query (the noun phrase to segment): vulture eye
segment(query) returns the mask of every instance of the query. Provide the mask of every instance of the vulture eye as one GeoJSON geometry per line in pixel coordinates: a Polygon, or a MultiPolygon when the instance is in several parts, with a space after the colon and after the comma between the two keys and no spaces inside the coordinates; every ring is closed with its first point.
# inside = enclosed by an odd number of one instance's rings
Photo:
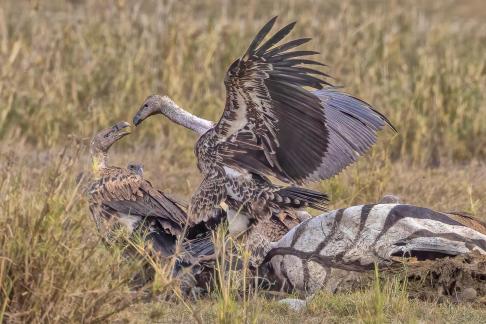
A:
{"type": "Polygon", "coordinates": [[[148,104],[146,104],[142,107],[144,108],[148,108],[148,104]]]}

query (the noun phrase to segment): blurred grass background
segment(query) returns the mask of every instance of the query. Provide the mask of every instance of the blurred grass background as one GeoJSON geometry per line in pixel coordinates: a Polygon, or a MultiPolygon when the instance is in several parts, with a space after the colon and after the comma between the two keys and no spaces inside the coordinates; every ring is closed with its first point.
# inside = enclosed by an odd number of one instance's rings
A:
{"type": "MultiPolygon", "coordinates": [[[[375,149],[337,177],[313,186],[331,193],[331,208],[376,201],[385,193],[395,193],[407,202],[443,210],[466,210],[486,220],[486,6],[481,0],[455,1],[336,1],[168,1],[23,1],[3,0],[0,6],[0,321],[101,321],[112,317],[127,321],[200,318],[179,303],[147,301],[143,303],[130,292],[127,283],[132,265],[123,265],[119,256],[109,253],[99,245],[77,177],[89,171],[86,144],[96,131],[120,120],[129,120],[147,95],[154,93],[167,94],[184,108],[207,119],[217,120],[222,111],[225,97],[223,79],[228,65],[244,52],[255,33],[271,16],[279,15],[279,26],[298,20],[293,37],[313,37],[307,48],[322,52],[316,58],[328,65],[325,71],[335,77],[334,83],[372,104],[393,122],[400,134],[384,131],[375,149]]],[[[144,162],[148,178],[165,190],[188,196],[199,181],[192,150],[195,138],[193,134],[161,118],[152,118],[112,149],[112,163],[119,165],[135,160],[144,162]]],[[[439,321],[454,318],[473,321],[485,315],[485,311],[468,306],[438,305],[403,301],[398,293],[388,292],[388,298],[400,300],[381,309],[387,321],[439,321]]],[[[304,316],[319,323],[323,319],[374,322],[378,315],[365,311],[375,296],[373,291],[343,296],[321,296],[304,316]]],[[[253,317],[263,321],[300,320],[271,302],[261,299],[253,317]]],[[[215,321],[215,305],[211,299],[195,304],[204,321],[215,321]]]]}

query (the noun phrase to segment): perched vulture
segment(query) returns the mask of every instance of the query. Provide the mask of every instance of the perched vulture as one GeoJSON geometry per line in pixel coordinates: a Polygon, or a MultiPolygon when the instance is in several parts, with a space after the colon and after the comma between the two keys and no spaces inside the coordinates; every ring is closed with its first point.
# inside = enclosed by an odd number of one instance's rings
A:
{"type": "Polygon", "coordinates": [[[190,223],[206,222],[212,217],[212,210],[224,202],[231,207],[228,213],[230,228],[241,233],[258,220],[268,219],[273,214],[310,207],[323,210],[327,199],[325,194],[294,186],[331,177],[350,164],[354,162],[375,143],[377,131],[390,124],[386,118],[363,101],[338,90],[325,81],[326,74],[310,67],[314,65],[324,65],[305,57],[318,53],[313,51],[293,50],[311,39],[307,38],[292,40],[286,43],[279,43],[293,28],[295,23],[289,24],[264,41],[276,21],[275,16],[258,33],[243,56],[230,65],[224,81],[226,89],[226,104],[220,120],[215,124],[192,115],[180,108],[169,97],[154,95],[147,98],[132,120],[136,126],[151,115],[162,114],[177,123],[197,132],[200,136],[195,146],[195,152],[203,180],[192,197],[189,214],[190,223]],[[274,185],[268,177],[274,177],[293,186],[287,187],[274,185]]]}
{"type": "Polygon", "coordinates": [[[91,184],[88,193],[90,210],[99,230],[103,221],[110,221],[124,225],[131,233],[143,227],[160,253],[164,256],[173,255],[177,236],[182,234],[183,228],[186,223],[186,214],[178,205],[156,189],[139,173],[144,171],[139,167],[121,168],[107,165],[107,156],[109,148],[118,140],[130,133],[130,123],[120,122],[111,127],[101,131],[93,137],[90,147],[90,151],[93,163],[94,180],[91,184]]]}

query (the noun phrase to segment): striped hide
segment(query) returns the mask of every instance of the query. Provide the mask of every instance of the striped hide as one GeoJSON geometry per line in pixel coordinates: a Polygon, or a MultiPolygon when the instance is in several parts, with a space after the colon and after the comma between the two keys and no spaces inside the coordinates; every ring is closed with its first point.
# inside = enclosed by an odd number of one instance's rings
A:
{"type": "Polygon", "coordinates": [[[470,217],[459,214],[447,214],[416,206],[401,204],[374,204],[357,206],[336,210],[310,219],[295,227],[277,242],[272,243],[272,248],[265,258],[264,270],[270,271],[282,288],[313,294],[318,288],[335,293],[341,283],[358,280],[360,272],[373,269],[375,263],[381,267],[395,264],[404,257],[412,256],[419,260],[427,260],[450,256],[464,255],[471,253],[486,255],[486,226],[470,217]]]}

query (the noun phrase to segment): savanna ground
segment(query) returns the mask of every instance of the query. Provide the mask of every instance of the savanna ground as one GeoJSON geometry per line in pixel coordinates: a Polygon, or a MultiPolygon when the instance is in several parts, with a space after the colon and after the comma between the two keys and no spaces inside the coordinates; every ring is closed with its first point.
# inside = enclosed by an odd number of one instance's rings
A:
{"type": "MultiPolygon", "coordinates": [[[[484,306],[408,300],[406,290],[395,282],[381,282],[368,290],[333,296],[320,293],[303,313],[294,313],[260,293],[240,297],[230,285],[197,302],[174,297],[173,284],[161,274],[143,293],[129,290],[129,278],[139,262],[123,262],[119,252],[106,249],[100,242],[88,213],[83,191],[89,169],[86,145],[95,131],[120,120],[129,120],[144,98],[151,93],[166,93],[183,107],[205,118],[217,120],[224,103],[223,77],[229,63],[242,54],[257,30],[273,15],[280,15],[279,26],[297,19],[294,36],[314,37],[308,47],[320,51],[319,59],[329,65],[325,70],[337,79],[333,83],[345,86],[345,90],[362,98],[387,115],[400,131],[397,135],[388,130],[380,134],[380,140],[372,152],[337,177],[313,186],[330,193],[332,208],[377,201],[384,193],[396,193],[406,202],[442,210],[466,210],[486,220],[486,5],[481,1],[332,1],[127,1],[24,1],[2,0],[0,8],[0,322],[171,322],[175,321],[284,323],[289,322],[482,322],[486,316],[484,306]]],[[[199,180],[192,151],[195,135],[161,118],[153,118],[112,149],[112,164],[123,165],[132,160],[144,162],[147,178],[168,192],[188,196],[199,180]]]]}

